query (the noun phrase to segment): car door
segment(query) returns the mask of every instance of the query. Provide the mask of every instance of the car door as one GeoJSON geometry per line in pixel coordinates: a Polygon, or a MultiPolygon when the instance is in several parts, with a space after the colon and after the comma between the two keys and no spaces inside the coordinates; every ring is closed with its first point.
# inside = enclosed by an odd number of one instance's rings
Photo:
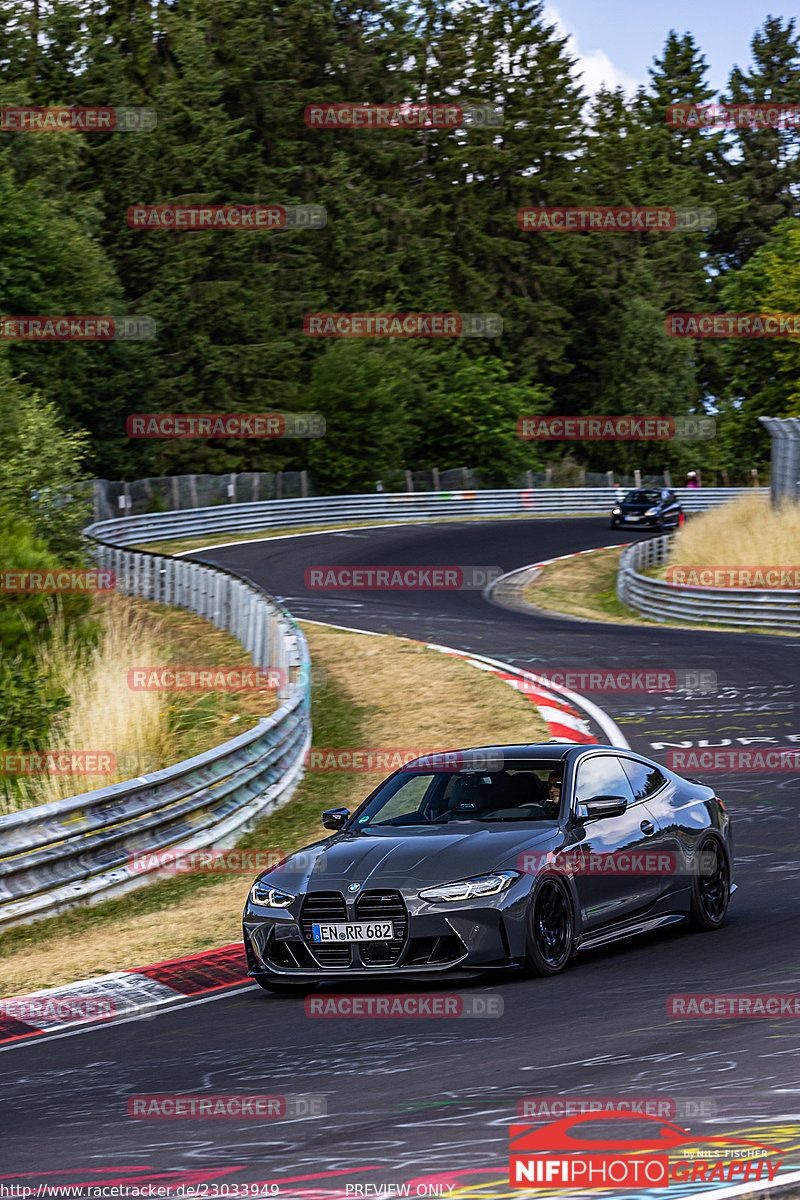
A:
{"type": "Polygon", "coordinates": [[[576,861],[576,885],[581,906],[584,929],[590,932],[645,912],[659,899],[663,885],[659,875],[646,875],[637,869],[634,854],[650,850],[650,840],[656,832],[657,825],[644,800],[636,800],[629,780],[617,755],[605,751],[580,757],[575,774],[571,809],[574,831],[578,840],[575,849],[580,851],[580,862],[576,861]],[[627,802],[626,812],[618,816],[587,820],[586,801],[600,795],[624,797],[627,802]]]}
{"type": "Polygon", "coordinates": [[[665,525],[670,526],[677,525],[679,519],[680,507],[678,500],[674,493],[669,490],[663,490],[662,495],[663,517],[665,525]]]}
{"type": "Polygon", "coordinates": [[[655,826],[654,832],[648,836],[647,849],[663,856],[664,868],[661,874],[661,894],[682,890],[688,886],[688,880],[682,869],[685,859],[685,851],[680,835],[681,824],[676,809],[676,789],[674,783],[663,774],[654,763],[623,754],[620,759],[631,786],[635,802],[644,801],[655,826]]]}

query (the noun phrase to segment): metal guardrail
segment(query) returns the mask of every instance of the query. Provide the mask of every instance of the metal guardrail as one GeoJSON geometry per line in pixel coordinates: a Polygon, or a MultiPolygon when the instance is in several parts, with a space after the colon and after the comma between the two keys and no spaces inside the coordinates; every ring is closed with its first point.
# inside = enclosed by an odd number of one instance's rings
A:
{"type": "MultiPolygon", "coordinates": [[[[480,517],[583,515],[607,515],[626,489],[611,487],[592,488],[558,488],[410,493],[384,493],[269,501],[163,513],[144,514],[91,525],[86,532],[101,538],[111,531],[117,544],[143,543],[223,533],[246,533],[278,528],[363,521],[385,522],[480,517]]],[[[673,489],[687,512],[692,513],[719,505],[750,489],[726,488],[673,489]]],[[[769,495],[765,487],[758,494],[769,495]]]]}
{"type": "Polygon", "coordinates": [[[287,612],[256,586],[229,572],[186,561],[100,543],[94,548],[98,566],[117,572],[116,589],[129,595],[189,609],[235,635],[250,654],[253,666],[280,669],[279,709],[245,733],[187,761],[121,783],[0,817],[0,927],[6,927],[129,890],[148,879],[134,860],[175,846],[185,850],[231,846],[253,822],[290,798],[301,777],[310,740],[310,658],[305,637],[287,612]]]}
{"type": "MultiPolygon", "coordinates": [[[[189,609],[234,634],[250,653],[254,667],[277,667],[285,673],[278,710],[246,733],[185,762],[108,787],[0,817],[0,928],[124,892],[144,881],[147,874],[133,869],[132,856],[178,846],[185,850],[230,846],[253,821],[289,799],[302,775],[306,750],[310,743],[310,659],[305,638],[289,614],[261,589],[232,573],[186,560],[124,549],[126,545],[181,537],[357,521],[385,522],[449,518],[584,514],[607,515],[623,488],[592,488],[379,494],[285,500],[144,515],[96,523],[85,531],[95,542],[98,565],[116,572],[118,589],[127,594],[189,609]]],[[[687,512],[701,511],[739,495],[740,489],[675,489],[687,512]]],[[[624,573],[625,587],[637,603],[641,577],[632,570],[624,573]]],[[[644,587],[668,587],[645,578],[644,587]]]]}
{"type": "Polygon", "coordinates": [[[699,587],[669,583],[640,573],[641,569],[665,563],[675,534],[669,534],[636,543],[624,549],[621,555],[617,579],[617,594],[620,601],[643,616],[659,621],[675,620],[785,630],[800,629],[800,590],[767,590],[699,587]]]}

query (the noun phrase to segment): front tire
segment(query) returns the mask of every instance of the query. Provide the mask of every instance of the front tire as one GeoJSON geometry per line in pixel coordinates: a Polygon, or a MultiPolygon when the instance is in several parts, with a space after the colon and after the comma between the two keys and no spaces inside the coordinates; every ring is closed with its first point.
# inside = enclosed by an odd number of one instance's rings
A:
{"type": "MultiPolygon", "coordinates": [[[[730,870],[726,853],[720,841],[715,837],[707,837],[698,848],[698,854],[709,855],[709,870],[703,873],[698,869],[692,876],[691,903],[689,919],[691,925],[695,930],[708,931],[719,929],[725,920],[730,897],[730,870]]],[[[702,862],[698,862],[698,866],[703,866],[702,862]]]]}
{"type": "Polygon", "coordinates": [[[560,973],[566,966],[574,951],[575,925],[571,897],[565,884],[558,876],[550,875],[542,879],[535,890],[529,909],[527,926],[526,949],[526,966],[529,974],[540,976],[551,976],[560,973]]]}

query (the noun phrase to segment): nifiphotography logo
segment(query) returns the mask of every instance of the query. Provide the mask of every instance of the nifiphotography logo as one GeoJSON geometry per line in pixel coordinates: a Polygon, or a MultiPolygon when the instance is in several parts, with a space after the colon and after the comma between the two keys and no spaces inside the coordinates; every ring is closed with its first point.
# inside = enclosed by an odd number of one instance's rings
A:
{"type": "Polygon", "coordinates": [[[512,1187],[537,1189],[667,1187],[672,1183],[770,1183],[779,1171],[784,1151],[775,1147],[742,1138],[719,1135],[694,1135],[677,1125],[655,1118],[618,1110],[567,1117],[544,1126],[511,1125],[510,1134],[509,1181],[512,1187]],[[597,1126],[597,1122],[632,1121],[643,1131],[640,1137],[607,1138],[608,1125],[597,1126]]]}

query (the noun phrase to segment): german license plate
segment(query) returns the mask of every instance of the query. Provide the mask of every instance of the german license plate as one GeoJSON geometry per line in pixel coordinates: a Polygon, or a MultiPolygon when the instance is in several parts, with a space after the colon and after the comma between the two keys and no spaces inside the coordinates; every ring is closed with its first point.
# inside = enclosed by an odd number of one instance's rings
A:
{"type": "Polygon", "coordinates": [[[638,521],[641,519],[639,515],[626,515],[624,518],[625,521],[638,521]]]}
{"type": "Polygon", "coordinates": [[[391,941],[394,936],[394,930],[393,921],[383,922],[327,923],[313,923],[312,928],[312,939],[314,943],[354,942],[391,941]]]}

